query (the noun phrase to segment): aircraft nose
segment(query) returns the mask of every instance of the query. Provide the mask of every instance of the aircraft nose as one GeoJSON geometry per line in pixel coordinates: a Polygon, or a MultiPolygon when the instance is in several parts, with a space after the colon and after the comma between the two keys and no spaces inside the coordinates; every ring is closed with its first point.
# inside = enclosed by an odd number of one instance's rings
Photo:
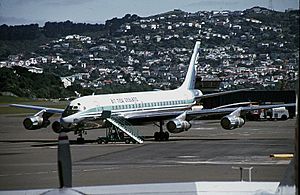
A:
{"type": "Polygon", "coordinates": [[[61,125],[65,128],[69,128],[72,124],[73,123],[73,119],[72,119],[68,117],[63,117],[65,118],[61,118],[60,121],[61,125]]]}
{"type": "Polygon", "coordinates": [[[67,117],[63,117],[65,118],[61,118],[60,121],[62,123],[68,123],[73,122],[67,117]]]}

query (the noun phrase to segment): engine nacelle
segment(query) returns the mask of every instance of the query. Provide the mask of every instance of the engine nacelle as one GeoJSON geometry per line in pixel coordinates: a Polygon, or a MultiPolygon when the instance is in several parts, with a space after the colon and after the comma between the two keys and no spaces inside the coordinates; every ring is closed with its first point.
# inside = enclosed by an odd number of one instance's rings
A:
{"type": "Polygon", "coordinates": [[[52,124],[52,130],[56,133],[60,133],[62,131],[62,127],[60,122],[58,121],[54,121],[52,124]]]}
{"type": "Polygon", "coordinates": [[[44,128],[50,125],[50,121],[39,116],[30,116],[32,117],[25,118],[23,122],[24,127],[28,130],[35,130],[37,129],[44,128]]]}
{"type": "Polygon", "coordinates": [[[185,131],[186,131],[191,128],[192,125],[187,121],[184,120],[174,119],[170,121],[166,124],[167,130],[171,133],[179,133],[185,131]]]}
{"type": "Polygon", "coordinates": [[[63,127],[61,123],[58,121],[54,121],[52,124],[52,129],[55,133],[68,132],[72,131],[72,129],[68,129],[63,127]]]}
{"type": "Polygon", "coordinates": [[[242,118],[237,116],[233,116],[227,115],[228,116],[224,116],[221,120],[221,125],[224,129],[229,130],[233,130],[233,129],[242,127],[245,123],[245,120],[242,118]]]}

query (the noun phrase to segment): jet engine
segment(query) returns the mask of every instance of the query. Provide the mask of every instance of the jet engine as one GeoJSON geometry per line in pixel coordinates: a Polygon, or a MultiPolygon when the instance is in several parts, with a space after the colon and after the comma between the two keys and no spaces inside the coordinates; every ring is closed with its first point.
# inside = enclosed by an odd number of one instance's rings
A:
{"type": "Polygon", "coordinates": [[[191,128],[191,124],[188,121],[176,119],[172,119],[174,120],[170,120],[166,125],[167,129],[170,133],[179,133],[185,131],[186,131],[191,128]]]}
{"type": "Polygon", "coordinates": [[[221,120],[221,125],[224,129],[229,130],[233,130],[233,129],[242,127],[245,123],[245,120],[243,118],[236,116],[226,115],[228,116],[224,116],[221,120]]]}
{"type": "Polygon", "coordinates": [[[32,117],[25,118],[23,122],[24,127],[28,130],[34,130],[47,127],[49,124],[50,126],[50,122],[49,120],[39,116],[30,116],[32,117]]]}
{"type": "Polygon", "coordinates": [[[67,132],[69,132],[73,129],[68,128],[64,128],[60,122],[58,121],[54,121],[52,124],[52,130],[56,133],[67,132]]]}
{"type": "Polygon", "coordinates": [[[58,121],[54,121],[52,124],[52,130],[56,133],[60,133],[62,131],[62,127],[60,122],[58,121]]]}

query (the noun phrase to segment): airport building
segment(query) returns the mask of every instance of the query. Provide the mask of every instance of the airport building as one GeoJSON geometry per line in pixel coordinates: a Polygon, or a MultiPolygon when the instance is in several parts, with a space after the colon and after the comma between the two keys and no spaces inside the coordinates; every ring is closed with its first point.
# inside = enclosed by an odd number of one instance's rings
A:
{"type": "MultiPolygon", "coordinates": [[[[256,102],[259,104],[267,104],[290,103],[295,103],[296,99],[296,95],[295,91],[291,90],[281,91],[262,91],[251,90],[247,91],[240,92],[232,93],[220,96],[213,97],[201,100],[201,104],[206,108],[211,108],[218,107],[224,105],[241,102],[256,102]]],[[[200,89],[204,94],[213,93],[218,92],[221,81],[219,78],[208,78],[197,75],[196,88],[200,89]]],[[[295,117],[295,108],[290,107],[292,108],[288,108],[290,117],[295,117]]]]}

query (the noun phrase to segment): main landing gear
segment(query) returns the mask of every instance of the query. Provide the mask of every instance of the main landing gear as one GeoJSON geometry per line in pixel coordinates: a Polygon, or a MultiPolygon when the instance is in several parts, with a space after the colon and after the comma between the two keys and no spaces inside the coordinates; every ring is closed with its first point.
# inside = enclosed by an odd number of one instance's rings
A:
{"type": "Polygon", "coordinates": [[[160,130],[159,132],[155,132],[154,135],[154,140],[157,141],[168,141],[169,139],[169,134],[168,132],[164,132],[163,129],[164,122],[162,121],[160,121],[159,125],[156,126],[159,126],[160,130]]]}

